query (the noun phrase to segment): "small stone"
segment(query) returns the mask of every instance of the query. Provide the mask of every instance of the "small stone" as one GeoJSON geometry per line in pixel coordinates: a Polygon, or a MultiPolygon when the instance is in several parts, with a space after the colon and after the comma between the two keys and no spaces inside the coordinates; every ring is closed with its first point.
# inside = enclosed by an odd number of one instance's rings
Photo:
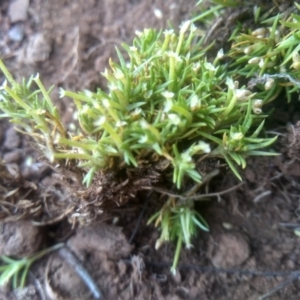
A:
{"type": "Polygon", "coordinates": [[[33,64],[42,62],[46,61],[49,57],[52,47],[50,42],[42,33],[38,33],[30,37],[29,42],[26,48],[25,53],[25,57],[27,62],[33,64]]]}
{"type": "Polygon", "coordinates": [[[20,136],[19,135],[12,126],[6,132],[5,136],[4,147],[7,150],[12,150],[18,148],[21,142],[20,136]]]}
{"type": "Polygon", "coordinates": [[[8,36],[10,39],[11,40],[17,42],[21,42],[24,36],[24,29],[22,25],[20,24],[15,24],[17,25],[13,25],[8,32],[8,36]]]}
{"type": "Polygon", "coordinates": [[[11,1],[11,2],[8,9],[8,13],[10,20],[12,23],[21,21],[25,21],[27,18],[27,13],[29,5],[29,0],[14,0],[16,1],[11,1]]]}
{"type": "Polygon", "coordinates": [[[211,242],[209,246],[209,253],[210,259],[213,265],[218,268],[231,268],[239,266],[249,258],[250,254],[250,250],[249,245],[245,238],[241,233],[235,232],[228,233],[223,233],[216,236],[211,242]]]}

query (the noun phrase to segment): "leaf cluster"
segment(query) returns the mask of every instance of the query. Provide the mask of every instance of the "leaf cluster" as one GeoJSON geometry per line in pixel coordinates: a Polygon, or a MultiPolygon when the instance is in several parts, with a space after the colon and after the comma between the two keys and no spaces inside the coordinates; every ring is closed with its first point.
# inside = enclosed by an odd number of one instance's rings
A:
{"type": "MultiPolygon", "coordinates": [[[[255,12],[255,17],[257,25],[255,29],[245,32],[237,31],[232,38],[233,41],[232,48],[228,54],[234,60],[230,66],[232,69],[229,74],[234,73],[240,75],[236,78],[247,78],[260,77],[264,76],[265,80],[257,80],[259,90],[256,96],[264,100],[264,104],[268,103],[275,99],[283,89],[285,91],[289,102],[293,92],[299,92],[300,84],[296,79],[300,74],[300,57],[299,53],[300,47],[300,15],[295,13],[288,15],[282,13],[272,17],[266,18],[266,15],[262,15],[260,9],[256,7],[255,12]]],[[[296,8],[300,10],[300,5],[295,3],[296,8]]]]}

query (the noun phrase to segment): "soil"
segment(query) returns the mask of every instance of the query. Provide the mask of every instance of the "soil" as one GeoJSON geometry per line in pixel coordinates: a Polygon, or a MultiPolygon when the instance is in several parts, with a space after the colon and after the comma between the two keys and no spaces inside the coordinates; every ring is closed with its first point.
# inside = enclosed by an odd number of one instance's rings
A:
{"type": "MultiPolygon", "coordinates": [[[[137,203],[118,208],[102,222],[75,226],[70,216],[78,202],[77,195],[71,192],[76,186],[80,190],[81,175],[73,172],[62,174],[40,157],[37,150],[28,137],[20,134],[5,120],[0,121],[0,155],[4,161],[0,166],[0,254],[20,258],[63,241],[64,247],[36,262],[31,269],[26,287],[22,289],[11,289],[9,284],[0,288],[0,299],[170,299],[233,300],[276,299],[299,300],[300,240],[299,234],[300,222],[300,113],[297,105],[281,108],[282,98],[274,113],[274,124],[268,125],[271,131],[276,131],[281,136],[275,148],[282,156],[265,158],[249,158],[247,169],[242,173],[244,184],[232,192],[197,205],[210,227],[209,233],[200,232],[193,242],[193,249],[182,249],[177,275],[173,276],[169,271],[175,248],[174,244],[164,244],[158,252],[154,249],[159,233],[155,227],[146,225],[148,219],[157,208],[159,197],[153,193],[137,195],[137,203]]],[[[108,59],[116,56],[114,48],[124,42],[130,43],[136,31],[149,27],[161,29],[168,26],[168,20],[175,28],[197,11],[194,1],[134,0],[87,0],[67,1],[16,0],[0,2],[0,53],[6,64],[17,79],[37,73],[48,88],[52,85],[74,90],[106,88],[100,73],[107,67],[108,59]]],[[[239,183],[228,173],[218,177],[207,187],[207,191],[220,192],[239,183]]],[[[53,94],[67,124],[72,121],[73,105],[66,100],[58,100],[56,87],[53,94]]],[[[232,20],[223,23],[229,26],[231,21],[244,15],[243,9],[241,14],[236,14],[232,20]]]]}

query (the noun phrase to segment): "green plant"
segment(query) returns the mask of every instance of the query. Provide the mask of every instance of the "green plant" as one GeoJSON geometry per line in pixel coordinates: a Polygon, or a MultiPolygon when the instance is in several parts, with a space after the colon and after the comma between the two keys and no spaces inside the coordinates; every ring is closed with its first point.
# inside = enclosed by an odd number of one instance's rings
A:
{"type": "MultiPolygon", "coordinates": [[[[197,227],[208,231],[207,223],[194,208],[195,193],[201,188],[204,174],[201,173],[201,166],[211,159],[222,159],[240,180],[239,167],[245,168],[247,155],[275,155],[275,153],[260,150],[274,143],[277,137],[269,138],[262,135],[265,119],[268,115],[263,113],[263,106],[273,100],[284,86],[282,83],[271,85],[271,79],[283,78],[289,80],[289,94],[299,88],[289,77],[298,75],[294,72],[280,75],[277,66],[293,60],[292,68],[298,68],[297,44],[299,32],[299,16],[293,15],[294,22],[285,22],[281,23],[289,30],[279,44],[277,32],[279,24],[279,17],[268,19],[267,23],[273,22],[268,36],[260,37],[254,31],[248,34],[235,31],[233,46],[228,55],[220,50],[212,62],[205,59],[210,46],[204,47],[194,24],[188,20],[181,27],[177,35],[173,29],[160,32],[150,29],[138,32],[132,46],[122,45],[129,58],[125,59],[117,48],[119,63],[110,61],[110,70],[105,70],[103,74],[108,83],[106,92],[99,89],[95,92],[85,91],[78,93],[61,89],[60,96],[72,98],[76,104],[79,126],[75,132],[67,132],[50,97],[37,76],[19,84],[14,80],[2,62],[0,66],[8,81],[2,85],[0,107],[3,112],[2,117],[8,117],[33,137],[50,160],[74,160],[85,172],[84,183],[88,186],[92,185],[94,177],[100,172],[105,175],[112,171],[117,172],[121,168],[143,168],[144,163],[156,164],[163,163],[164,167],[160,171],[164,174],[169,188],[173,185],[186,200],[179,200],[169,195],[161,210],[150,218],[149,223],[153,222],[161,227],[161,234],[156,247],[168,240],[178,240],[172,271],[175,272],[182,244],[191,247],[191,238],[196,232],[197,227]],[[265,90],[254,92],[244,86],[249,75],[260,88],[261,81],[272,86],[265,90]],[[263,65],[248,62],[259,55],[263,61],[263,65]],[[230,63],[223,63],[224,55],[233,58],[230,63]]],[[[259,9],[254,19],[260,20],[259,9]]]]}
{"type": "MultiPolygon", "coordinates": [[[[227,55],[235,60],[230,65],[231,70],[228,74],[238,74],[237,78],[250,78],[250,85],[256,86],[258,89],[256,94],[259,99],[263,99],[265,104],[274,100],[284,89],[288,100],[290,103],[292,94],[299,91],[300,83],[296,78],[299,78],[300,72],[300,57],[299,53],[300,47],[299,43],[300,39],[300,15],[295,14],[288,15],[283,13],[267,18],[266,14],[262,15],[260,10],[256,8],[255,13],[256,26],[252,31],[251,29],[246,32],[236,32],[232,39],[233,41],[232,48],[227,55]]],[[[300,5],[295,2],[296,9],[300,9],[300,5]]]]}
{"type": "Polygon", "coordinates": [[[12,279],[12,284],[14,289],[19,287],[24,288],[29,270],[32,264],[39,259],[51,252],[57,250],[63,246],[63,244],[59,244],[43,250],[36,253],[31,256],[23,258],[19,260],[15,260],[6,256],[1,256],[0,258],[5,264],[0,266],[0,286],[4,285],[12,279]]]}

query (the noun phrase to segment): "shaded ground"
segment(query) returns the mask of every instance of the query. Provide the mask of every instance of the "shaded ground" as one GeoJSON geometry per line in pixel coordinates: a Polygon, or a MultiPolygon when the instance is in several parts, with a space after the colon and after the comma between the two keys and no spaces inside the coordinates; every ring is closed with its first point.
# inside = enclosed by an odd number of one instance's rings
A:
{"type": "MultiPolygon", "coordinates": [[[[63,241],[78,260],[91,275],[106,299],[214,299],[218,300],[241,299],[254,300],[287,280],[292,282],[268,299],[299,299],[298,292],[300,285],[294,272],[300,270],[300,256],[299,237],[293,233],[298,227],[300,215],[300,137],[299,112],[293,108],[279,107],[274,114],[276,124],[269,127],[281,135],[276,148],[283,155],[276,158],[251,158],[243,175],[245,184],[233,192],[198,205],[210,226],[210,234],[202,233],[193,241],[194,249],[182,251],[179,270],[175,278],[169,271],[175,245],[164,245],[158,252],[153,249],[159,233],[155,228],[146,225],[147,219],[157,208],[158,197],[154,194],[141,194],[135,206],[116,209],[113,219],[108,217],[106,226],[102,223],[80,228],[74,227],[61,210],[62,202],[72,205],[77,202],[76,195],[70,196],[70,187],[79,183],[81,178],[73,178],[74,173],[56,177],[51,166],[39,159],[28,138],[20,135],[5,121],[0,122],[0,153],[6,164],[0,168],[0,218],[14,222],[0,224],[0,254],[21,257],[32,253],[46,246],[63,241]],[[139,224],[138,218],[146,202],[148,207],[139,224]],[[25,220],[29,214],[31,219],[25,220]]],[[[175,28],[195,10],[193,1],[140,1],[110,0],[46,1],[34,0],[30,2],[18,0],[15,7],[12,0],[1,3],[0,36],[0,52],[12,73],[19,78],[38,72],[48,87],[52,84],[74,90],[93,89],[97,86],[104,87],[100,74],[107,64],[108,58],[115,56],[114,47],[123,41],[130,42],[136,31],[148,27],[165,28],[169,19],[175,28]]],[[[92,287],[87,288],[74,270],[70,257],[63,250],[46,257],[33,266],[26,289],[11,291],[8,285],[0,290],[0,299],[93,299],[90,292],[98,293],[92,287]]],[[[239,183],[232,177],[228,175],[216,179],[207,190],[213,192],[221,191],[239,183]]],[[[65,123],[72,121],[72,105],[65,100],[56,102],[65,113],[65,123]]]]}

